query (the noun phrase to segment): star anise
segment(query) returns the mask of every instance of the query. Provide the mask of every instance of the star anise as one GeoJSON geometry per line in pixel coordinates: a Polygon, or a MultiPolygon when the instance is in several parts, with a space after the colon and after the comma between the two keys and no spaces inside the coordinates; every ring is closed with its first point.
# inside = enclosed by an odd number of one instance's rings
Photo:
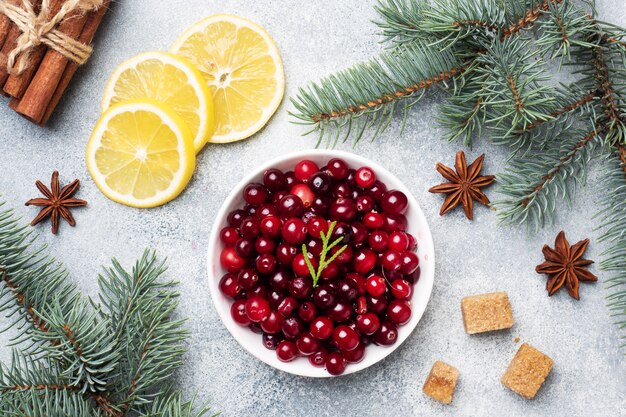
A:
{"type": "Polygon", "coordinates": [[[437,163],[436,168],[441,175],[450,182],[441,184],[430,188],[428,192],[435,193],[444,193],[449,195],[445,199],[440,211],[440,215],[444,215],[449,212],[461,203],[466,215],[469,220],[473,220],[473,199],[487,206],[490,206],[490,201],[480,188],[487,186],[495,180],[495,176],[491,175],[485,176],[479,176],[481,171],[484,158],[484,154],[477,158],[471,165],[467,166],[464,151],[459,151],[456,156],[455,165],[456,172],[441,163],[437,163]]]}
{"type": "Polygon", "coordinates": [[[582,240],[571,246],[565,237],[564,231],[560,231],[555,240],[555,248],[553,249],[546,245],[543,248],[543,253],[546,261],[536,267],[536,273],[546,273],[549,277],[546,287],[550,297],[565,284],[567,290],[570,296],[578,300],[579,298],[579,281],[597,281],[597,277],[584,268],[594,263],[591,261],[582,257],[589,243],[589,239],[582,240]]]}
{"type": "Polygon", "coordinates": [[[67,221],[71,226],[75,226],[76,222],[70,211],[71,208],[83,206],[87,206],[87,201],[70,197],[77,191],[81,182],[77,179],[72,182],[61,189],[59,179],[59,175],[58,171],[54,171],[52,175],[51,184],[51,190],[39,181],[36,181],[36,185],[39,190],[46,198],[35,198],[26,202],[27,206],[33,205],[43,207],[40,212],[31,223],[33,226],[49,217],[51,218],[52,230],[52,234],[57,234],[61,217],[67,221]]]}

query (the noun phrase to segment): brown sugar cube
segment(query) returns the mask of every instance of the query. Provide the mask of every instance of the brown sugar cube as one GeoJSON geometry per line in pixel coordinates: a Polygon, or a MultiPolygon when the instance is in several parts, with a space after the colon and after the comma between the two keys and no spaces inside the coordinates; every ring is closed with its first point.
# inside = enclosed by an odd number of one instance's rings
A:
{"type": "Polygon", "coordinates": [[[441,361],[436,361],[431,370],[423,387],[423,392],[432,398],[444,404],[450,404],[452,401],[455,388],[458,379],[459,373],[457,369],[441,361]]]}
{"type": "Polygon", "coordinates": [[[533,399],[553,367],[553,362],[551,358],[524,342],[520,347],[501,379],[502,384],[516,393],[527,399],[533,399]]]}
{"type": "Polygon", "coordinates": [[[466,333],[471,334],[481,333],[491,331],[511,328],[514,323],[512,312],[508,296],[506,292],[496,292],[465,297],[461,301],[462,314],[466,333]]]}

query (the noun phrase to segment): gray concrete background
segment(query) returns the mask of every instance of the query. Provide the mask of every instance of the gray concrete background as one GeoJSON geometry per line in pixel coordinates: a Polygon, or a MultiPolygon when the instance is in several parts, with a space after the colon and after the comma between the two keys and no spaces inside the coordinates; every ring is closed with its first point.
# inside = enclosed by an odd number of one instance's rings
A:
{"type": "MultiPolygon", "coordinates": [[[[581,285],[581,302],[570,299],[564,291],[548,299],[544,279],[533,270],[542,260],[541,247],[564,228],[570,241],[592,237],[587,257],[598,261],[602,248],[593,229],[601,178],[596,161],[586,187],[579,189],[572,208],[563,207],[555,225],[529,235],[524,227],[498,227],[496,214],[481,206],[475,209],[475,220],[468,223],[460,209],[441,219],[437,214],[443,198],[426,192],[429,187],[442,181],[433,167],[437,161],[450,165],[460,145],[443,142],[435,121],[437,97],[426,99],[411,114],[404,137],[393,127],[374,143],[364,142],[353,151],[389,167],[414,193],[431,224],[438,260],[433,296],[422,320],[408,341],[385,361],[357,374],[330,380],[315,380],[296,377],[272,369],[245,352],[225,329],[212,306],[206,283],[205,254],[214,215],[232,187],[259,163],[283,153],[315,147],[313,140],[300,137],[303,129],[289,123],[287,99],[267,127],[251,139],[236,144],[206,147],[199,157],[197,171],[187,190],[174,202],[154,210],[136,210],[108,201],[91,181],[85,165],[84,147],[99,113],[100,97],[108,76],[121,61],[145,50],[167,49],[180,33],[200,17],[215,13],[234,13],[253,20],[265,27],[274,38],[283,56],[287,81],[286,98],[307,82],[372,55],[382,48],[371,20],[376,17],[372,1],[333,1],[137,0],[116,1],[99,35],[94,57],[79,73],[49,128],[41,130],[18,117],[2,102],[0,108],[0,193],[26,222],[38,212],[22,204],[37,193],[34,180],[48,180],[54,168],[59,170],[64,183],[80,177],[83,184],[77,197],[89,200],[89,208],[74,211],[79,226],[73,229],[63,223],[59,236],[50,235],[49,222],[37,228],[53,255],[65,261],[73,279],[85,293],[96,296],[99,267],[117,256],[128,268],[147,246],[169,259],[168,277],[182,281],[180,315],[187,317],[192,336],[180,381],[190,395],[197,390],[200,399],[209,401],[226,416],[416,416],[427,415],[492,416],[625,416],[626,384],[623,355],[604,300],[608,292],[602,283],[581,285]],[[509,331],[472,337],[464,334],[459,303],[462,296],[496,290],[509,292],[517,324],[509,331]],[[522,341],[528,342],[555,359],[554,370],[536,398],[527,402],[503,387],[498,380],[522,341]],[[461,370],[453,406],[443,406],[426,397],[420,389],[434,360],[444,360],[461,370]]],[[[497,173],[503,169],[506,152],[481,141],[468,154],[469,160],[486,151],[485,173],[497,173]]],[[[626,7],[623,0],[597,0],[600,17],[626,27],[626,7]]],[[[0,359],[7,361],[9,351],[3,345],[0,359]]],[[[595,266],[591,269],[604,281],[606,277],[595,266]]],[[[497,198],[494,188],[486,192],[493,199],[497,198]]]]}

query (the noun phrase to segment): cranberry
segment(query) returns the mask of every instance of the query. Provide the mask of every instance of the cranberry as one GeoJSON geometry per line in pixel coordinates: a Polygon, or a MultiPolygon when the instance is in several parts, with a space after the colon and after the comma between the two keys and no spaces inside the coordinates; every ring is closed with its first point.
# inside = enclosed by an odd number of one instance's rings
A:
{"type": "Polygon", "coordinates": [[[278,216],[279,214],[278,210],[276,206],[272,204],[263,204],[257,208],[257,211],[256,216],[261,220],[269,216],[278,216]]]}
{"type": "Polygon", "coordinates": [[[295,184],[300,181],[296,178],[294,171],[288,171],[284,173],[285,189],[289,189],[295,184]]]}
{"type": "Polygon", "coordinates": [[[322,316],[314,319],[310,324],[310,330],[313,336],[321,340],[328,339],[332,335],[334,328],[333,322],[327,317],[322,316]]]}
{"type": "Polygon", "coordinates": [[[282,189],[285,185],[285,179],[284,174],[280,170],[273,168],[266,170],[263,176],[263,182],[266,188],[272,191],[277,191],[282,189]]]}
{"type": "Polygon", "coordinates": [[[407,250],[409,243],[409,239],[406,233],[399,231],[393,231],[389,237],[389,249],[399,252],[403,252],[407,250]]]}
{"type": "Polygon", "coordinates": [[[313,336],[310,332],[308,332],[301,335],[296,342],[296,345],[301,355],[307,356],[319,351],[321,345],[318,339],[313,336]]]}
{"type": "Polygon", "coordinates": [[[348,273],[345,278],[352,280],[356,285],[357,290],[359,295],[364,295],[366,291],[366,282],[365,278],[361,275],[356,273],[348,273]]]}
{"type": "Polygon", "coordinates": [[[388,321],[383,321],[379,330],[373,335],[373,339],[374,343],[387,346],[392,345],[396,342],[398,335],[398,330],[395,324],[388,321]]]}
{"type": "Polygon", "coordinates": [[[237,241],[239,237],[238,233],[236,229],[232,227],[224,227],[220,232],[220,239],[224,245],[229,246],[234,246],[235,242],[237,241]]]}
{"type": "Polygon", "coordinates": [[[389,304],[387,308],[387,317],[394,323],[398,325],[404,325],[410,320],[411,316],[411,310],[410,306],[408,302],[404,300],[392,300],[389,304]]]}
{"type": "Polygon", "coordinates": [[[236,243],[234,247],[238,255],[244,258],[249,258],[255,255],[255,245],[253,241],[245,238],[240,238],[236,243]]]}
{"type": "Polygon", "coordinates": [[[240,287],[245,290],[250,290],[257,286],[259,281],[259,277],[255,270],[251,268],[243,268],[238,274],[237,282],[240,287]]]}
{"type": "Polygon", "coordinates": [[[377,253],[382,253],[387,249],[389,240],[388,239],[388,235],[385,231],[376,230],[370,234],[368,240],[368,244],[373,251],[377,253]]]}
{"type": "Polygon", "coordinates": [[[298,303],[294,298],[290,297],[286,297],[280,304],[278,308],[277,307],[277,311],[285,317],[291,316],[294,311],[298,308],[298,303]]]}
{"type": "MultiPolygon", "coordinates": [[[[351,246],[346,246],[344,250],[336,257],[334,262],[338,263],[339,264],[345,264],[349,263],[352,259],[353,255],[353,250],[351,246]]],[[[331,253],[333,256],[341,249],[340,245],[333,247],[333,249],[331,249],[331,253]]]]}
{"type": "Polygon", "coordinates": [[[298,314],[301,319],[306,322],[309,322],[313,320],[316,316],[317,310],[315,306],[312,302],[308,301],[303,303],[302,303],[299,308],[298,314]]]}
{"type": "Polygon", "coordinates": [[[248,326],[251,322],[246,313],[246,300],[237,300],[232,304],[231,309],[231,316],[236,323],[242,326],[248,326]]]}
{"type": "Polygon", "coordinates": [[[355,179],[358,186],[364,189],[367,189],[372,187],[376,181],[376,176],[374,172],[371,168],[367,167],[360,167],[356,172],[355,179]]]}
{"type": "Polygon", "coordinates": [[[417,241],[413,235],[407,233],[407,234],[409,241],[408,248],[406,248],[410,251],[416,251],[418,246],[417,243],[417,241]]]}
{"type": "Polygon", "coordinates": [[[342,245],[348,244],[351,242],[352,234],[352,228],[347,224],[342,222],[338,222],[332,232],[331,236],[333,241],[342,236],[342,242],[341,240],[342,245]]]}
{"type": "Polygon", "coordinates": [[[403,279],[395,279],[391,284],[391,290],[392,294],[395,298],[403,300],[407,300],[411,298],[412,292],[412,285],[407,281],[403,279]]]}
{"type": "Polygon", "coordinates": [[[332,185],[332,181],[329,175],[323,172],[317,172],[311,176],[308,183],[312,191],[319,196],[324,196],[328,194],[332,185]]]}
{"type": "Polygon", "coordinates": [[[358,331],[362,334],[367,335],[371,335],[375,333],[380,327],[380,319],[376,314],[372,313],[367,313],[356,316],[356,324],[358,331]]]}
{"type": "Polygon", "coordinates": [[[276,334],[272,334],[264,333],[262,339],[263,341],[263,345],[268,349],[272,350],[276,350],[277,347],[279,343],[283,340],[282,335],[276,334]]]}
{"type": "Polygon", "coordinates": [[[354,280],[345,278],[339,281],[337,287],[337,295],[339,299],[345,301],[349,301],[347,302],[353,301],[357,298],[359,294],[356,282],[354,280]]]}
{"type": "Polygon", "coordinates": [[[385,223],[385,216],[376,212],[372,211],[364,215],[363,220],[364,225],[369,229],[379,229],[383,227],[385,223]]]}
{"type": "Polygon", "coordinates": [[[236,273],[240,271],[246,264],[246,260],[238,255],[233,247],[228,247],[223,249],[220,255],[220,262],[222,266],[226,270],[231,273],[236,273]]]}
{"type": "Polygon", "coordinates": [[[396,214],[404,214],[408,207],[408,200],[405,194],[398,190],[391,190],[386,192],[381,202],[381,207],[385,213],[396,214]]]}
{"type": "Polygon", "coordinates": [[[418,265],[418,268],[411,274],[405,276],[405,277],[409,282],[413,284],[417,283],[420,277],[421,271],[420,267],[418,265]]]}
{"type": "Polygon", "coordinates": [[[285,298],[285,294],[279,291],[273,290],[271,290],[267,296],[268,301],[272,309],[277,309],[282,302],[285,298]]]}
{"type": "Polygon", "coordinates": [[[278,205],[281,199],[289,194],[288,192],[284,190],[279,190],[281,191],[276,191],[272,196],[272,203],[277,209],[278,211],[278,205]]]}
{"type": "MultiPolygon", "coordinates": [[[[295,274],[300,277],[309,277],[311,274],[308,265],[305,260],[305,255],[299,252],[294,258],[292,262],[292,268],[295,274]]],[[[309,258],[310,261],[315,271],[318,266],[317,260],[313,258],[309,258]]]]}
{"type": "Polygon", "coordinates": [[[313,286],[310,278],[301,277],[297,277],[290,281],[289,286],[289,291],[290,295],[297,299],[304,299],[309,298],[313,290],[313,286]]]}
{"type": "Polygon", "coordinates": [[[356,363],[361,362],[365,355],[365,347],[366,347],[364,343],[359,343],[355,349],[348,351],[342,351],[342,353],[344,357],[348,363],[356,363]]]}
{"type": "Polygon", "coordinates": [[[355,170],[351,168],[351,169],[348,170],[348,176],[347,176],[345,181],[350,185],[354,185],[356,184],[355,179],[356,170],[355,170]]]}
{"type": "Polygon", "coordinates": [[[367,300],[368,310],[374,313],[379,315],[383,314],[386,310],[387,306],[387,299],[385,296],[375,297],[371,296],[367,296],[367,300]]]}
{"type": "Polygon", "coordinates": [[[325,365],[327,358],[328,353],[327,350],[323,349],[314,353],[308,357],[309,361],[313,366],[318,367],[322,367],[325,365]]]}
{"type": "Polygon", "coordinates": [[[276,269],[277,265],[276,259],[274,255],[268,254],[261,254],[256,260],[256,267],[259,273],[264,274],[268,274],[272,272],[276,269]]]}
{"type": "Polygon", "coordinates": [[[385,217],[385,223],[382,229],[388,232],[398,231],[406,231],[407,227],[407,218],[403,215],[387,214],[385,217]]]}
{"type": "Polygon", "coordinates": [[[262,334],[263,332],[263,330],[261,328],[259,323],[253,322],[247,327],[254,333],[257,334],[262,334]]]}
{"type": "Polygon", "coordinates": [[[325,215],[328,213],[329,207],[328,200],[317,197],[311,204],[311,209],[316,213],[321,215],[325,215]]]}
{"type": "Polygon", "coordinates": [[[253,206],[259,206],[267,201],[270,197],[269,192],[266,187],[261,184],[255,183],[251,183],[244,188],[243,195],[244,200],[249,204],[253,206]]]}
{"type": "Polygon", "coordinates": [[[283,362],[289,362],[297,358],[297,348],[295,343],[291,341],[287,340],[282,340],[277,346],[276,351],[278,359],[283,362]]]}
{"type": "Polygon", "coordinates": [[[327,165],[327,169],[331,175],[336,179],[341,180],[347,178],[349,168],[346,162],[341,159],[335,158],[329,161],[327,165]]]}
{"type": "Polygon", "coordinates": [[[299,318],[293,317],[287,317],[283,322],[282,327],[282,331],[286,338],[291,339],[296,339],[304,330],[304,326],[302,322],[299,318]]]}
{"type": "Polygon", "coordinates": [[[274,253],[276,246],[275,241],[263,236],[259,236],[256,241],[254,247],[257,253],[262,254],[270,254],[274,253]]]}
{"type": "Polygon", "coordinates": [[[252,240],[256,238],[260,233],[260,224],[258,220],[252,217],[247,217],[249,218],[244,219],[240,227],[240,232],[243,238],[252,240]]]}
{"type": "Polygon", "coordinates": [[[322,217],[316,216],[311,218],[307,224],[307,228],[309,235],[315,238],[321,238],[322,232],[327,234],[329,227],[328,221],[322,217]]]}
{"type": "Polygon", "coordinates": [[[307,229],[305,223],[301,220],[297,218],[293,218],[288,220],[283,224],[282,231],[282,236],[284,240],[288,243],[295,245],[300,244],[304,241],[307,235],[307,229]]]}
{"type": "Polygon", "coordinates": [[[291,194],[298,197],[302,202],[305,207],[310,207],[315,198],[315,194],[311,190],[306,184],[295,184],[291,189],[291,194]]]}
{"type": "Polygon", "coordinates": [[[281,199],[278,204],[278,208],[280,213],[286,216],[291,217],[296,217],[302,214],[304,208],[304,204],[302,200],[297,196],[292,194],[288,194],[281,199]]]}
{"type": "Polygon", "coordinates": [[[314,257],[315,257],[319,258],[322,252],[323,246],[322,241],[319,239],[315,239],[311,238],[306,240],[305,244],[307,249],[307,252],[314,257]]]}
{"type": "Polygon", "coordinates": [[[259,224],[260,232],[266,237],[270,238],[274,238],[278,237],[281,233],[282,227],[282,223],[280,219],[276,216],[271,215],[266,217],[261,220],[259,224]]]}
{"type": "Polygon", "coordinates": [[[297,249],[293,246],[285,243],[281,243],[278,247],[276,253],[276,257],[279,263],[283,265],[291,265],[293,260],[297,253],[297,249]]]}
{"type": "Polygon", "coordinates": [[[402,254],[401,259],[401,272],[406,275],[410,275],[418,268],[419,264],[419,259],[416,253],[407,251],[402,254]]]}
{"type": "Polygon", "coordinates": [[[368,195],[369,195],[373,198],[376,203],[380,202],[383,198],[386,192],[387,192],[387,188],[385,184],[378,180],[373,184],[373,185],[368,191],[368,195]]]}
{"type": "Polygon", "coordinates": [[[240,288],[237,282],[237,276],[231,273],[227,273],[220,279],[219,287],[222,293],[228,297],[233,298],[239,294],[240,288]]]}
{"type": "Polygon", "coordinates": [[[261,297],[257,295],[253,295],[248,298],[245,304],[245,310],[248,317],[251,321],[257,323],[262,321],[269,317],[271,310],[269,304],[266,300],[261,297]]]}
{"type": "Polygon", "coordinates": [[[358,346],[359,340],[359,334],[349,327],[345,325],[340,325],[334,329],[333,336],[333,340],[340,349],[344,351],[349,351],[354,349],[358,346]]]}
{"type": "Polygon", "coordinates": [[[401,269],[402,263],[402,259],[401,254],[397,252],[392,250],[387,250],[383,255],[382,261],[382,265],[386,270],[393,271],[397,271],[401,269]]]}
{"type": "Polygon", "coordinates": [[[345,198],[339,198],[331,203],[329,213],[332,220],[340,221],[349,222],[353,220],[356,215],[356,206],[353,200],[345,198]]]}
{"type": "Polygon", "coordinates": [[[352,232],[352,239],[351,244],[356,247],[363,245],[368,239],[368,231],[366,227],[362,223],[358,222],[354,222],[351,224],[352,232]]]}
{"type": "Polygon", "coordinates": [[[318,166],[312,161],[308,160],[301,160],[296,166],[294,171],[295,177],[299,180],[303,182],[307,182],[312,175],[319,170],[318,166]]]}
{"type": "Polygon", "coordinates": [[[356,200],[356,207],[358,211],[364,213],[372,211],[374,208],[374,201],[372,197],[365,195],[361,195],[363,196],[359,196],[356,200]]]}
{"type": "Polygon", "coordinates": [[[341,353],[337,352],[332,352],[328,354],[326,361],[326,370],[332,375],[339,375],[344,372],[347,365],[346,359],[342,355],[341,353]]]}
{"type": "Polygon", "coordinates": [[[338,183],[333,186],[332,192],[332,196],[335,198],[351,198],[352,196],[352,189],[348,183],[342,182],[343,183],[338,183]]]}
{"type": "Polygon", "coordinates": [[[371,250],[362,248],[362,249],[357,250],[353,259],[353,265],[354,271],[363,275],[367,273],[375,266],[376,262],[376,255],[371,250]]]}
{"type": "Polygon", "coordinates": [[[275,272],[269,277],[268,282],[271,288],[277,291],[283,291],[287,289],[289,281],[294,277],[288,270],[282,268],[275,272]]]}
{"type": "Polygon", "coordinates": [[[313,301],[316,306],[321,309],[329,308],[335,304],[335,297],[328,285],[323,285],[316,288],[313,292],[313,301]]]}
{"type": "Polygon", "coordinates": [[[233,227],[235,228],[239,228],[243,220],[247,217],[247,213],[243,210],[239,209],[233,211],[228,215],[227,220],[228,224],[233,227]]]}
{"type": "Polygon", "coordinates": [[[337,302],[331,309],[327,310],[327,315],[333,320],[337,322],[342,322],[348,320],[352,314],[353,310],[351,305],[347,303],[343,302],[337,302]]]}
{"type": "Polygon", "coordinates": [[[383,295],[386,291],[386,283],[384,278],[380,276],[375,275],[371,275],[366,282],[366,288],[368,293],[374,297],[379,297],[383,295]]]}

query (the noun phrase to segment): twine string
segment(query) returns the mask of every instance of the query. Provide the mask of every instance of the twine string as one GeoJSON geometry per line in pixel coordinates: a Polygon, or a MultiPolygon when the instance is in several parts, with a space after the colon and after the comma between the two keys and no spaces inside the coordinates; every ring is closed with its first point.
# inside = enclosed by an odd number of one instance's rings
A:
{"type": "Polygon", "coordinates": [[[44,45],[56,51],[70,60],[80,65],[84,64],[92,54],[92,47],[84,44],[58,30],[57,26],[72,12],[77,11],[84,13],[98,9],[103,4],[103,0],[66,0],[60,10],[54,16],[50,16],[50,0],[42,0],[40,10],[37,14],[31,0],[22,0],[22,7],[7,3],[6,0],[0,0],[0,13],[5,15],[17,26],[21,33],[16,42],[16,47],[7,55],[7,72],[13,75],[21,75],[30,65],[30,55],[37,46],[44,45]]]}

